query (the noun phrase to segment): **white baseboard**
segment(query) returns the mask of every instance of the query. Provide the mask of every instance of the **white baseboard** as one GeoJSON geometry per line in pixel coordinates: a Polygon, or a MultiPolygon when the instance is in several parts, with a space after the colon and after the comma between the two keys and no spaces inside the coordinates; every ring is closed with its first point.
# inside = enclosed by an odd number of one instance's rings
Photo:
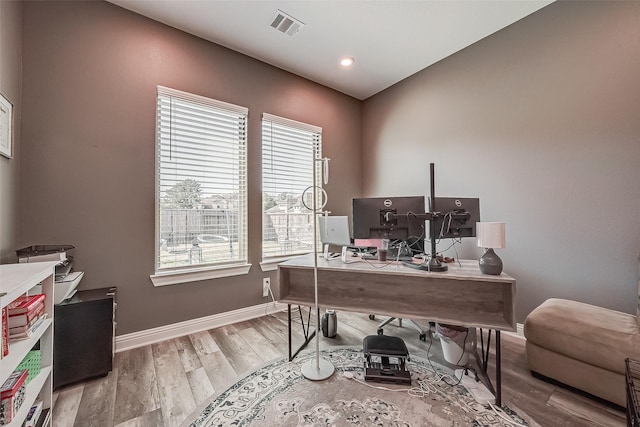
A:
{"type": "Polygon", "coordinates": [[[177,323],[147,330],[116,336],[115,343],[115,349],[116,353],[171,339],[190,334],[260,317],[272,313],[286,310],[287,304],[266,303],[258,305],[177,323]]]}
{"type": "MultiPolygon", "coordinates": [[[[116,353],[156,343],[164,340],[171,339],[190,334],[260,317],[269,314],[286,310],[286,304],[272,303],[266,303],[258,305],[204,317],[146,330],[118,336],[116,336],[115,345],[115,349],[116,353]]],[[[504,333],[519,337],[524,339],[523,324],[517,323],[517,332],[502,332],[504,333]]]]}
{"type": "Polygon", "coordinates": [[[515,332],[511,332],[505,331],[501,333],[505,334],[509,334],[509,335],[524,339],[525,338],[524,335],[523,326],[525,326],[521,323],[517,323],[516,326],[517,330],[515,332]]]}
{"type": "Polygon", "coordinates": [[[502,336],[503,335],[509,335],[513,337],[524,339],[525,339],[524,333],[523,330],[523,324],[521,323],[517,323],[516,326],[516,331],[501,331],[502,336]]]}

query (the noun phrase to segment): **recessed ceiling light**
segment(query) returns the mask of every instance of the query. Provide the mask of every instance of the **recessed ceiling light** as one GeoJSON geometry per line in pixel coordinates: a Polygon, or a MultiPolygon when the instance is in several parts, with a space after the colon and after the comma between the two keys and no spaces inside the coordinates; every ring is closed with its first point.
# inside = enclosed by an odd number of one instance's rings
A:
{"type": "Polygon", "coordinates": [[[342,59],[341,58],[340,64],[344,67],[348,67],[352,65],[355,61],[356,60],[352,57],[346,57],[342,59]]]}

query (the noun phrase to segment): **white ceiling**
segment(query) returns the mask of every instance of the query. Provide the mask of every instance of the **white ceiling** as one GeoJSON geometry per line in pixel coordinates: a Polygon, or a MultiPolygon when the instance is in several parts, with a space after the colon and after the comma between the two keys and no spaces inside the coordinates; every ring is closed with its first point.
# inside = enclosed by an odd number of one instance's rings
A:
{"type": "Polygon", "coordinates": [[[554,0],[390,0],[383,1],[327,0],[286,1],[203,0],[107,0],[125,8],[332,88],[361,100],[369,97],[450,55],[548,5],[554,0]],[[292,37],[270,27],[278,9],[303,22],[305,26],[292,37]],[[343,56],[353,56],[357,62],[346,70],[338,64],[343,56]]]}

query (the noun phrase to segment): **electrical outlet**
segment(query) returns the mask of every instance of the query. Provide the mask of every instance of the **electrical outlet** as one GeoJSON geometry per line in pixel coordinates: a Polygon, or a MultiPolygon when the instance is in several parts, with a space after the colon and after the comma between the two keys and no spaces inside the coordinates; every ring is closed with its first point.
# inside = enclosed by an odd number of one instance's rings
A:
{"type": "Polygon", "coordinates": [[[270,286],[270,279],[269,277],[265,277],[264,279],[263,277],[263,297],[267,297],[269,296],[270,286]]]}

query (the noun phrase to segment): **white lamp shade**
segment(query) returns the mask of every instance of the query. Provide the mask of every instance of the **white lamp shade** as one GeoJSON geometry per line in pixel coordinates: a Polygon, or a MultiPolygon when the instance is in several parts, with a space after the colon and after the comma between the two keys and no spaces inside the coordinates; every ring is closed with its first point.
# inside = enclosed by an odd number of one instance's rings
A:
{"type": "Polygon", "coordinates": [[[477,243],[478,247],[487,248],[505,248],[505,223],[501,222],[477,222],[476,227],[477,243]]]}

